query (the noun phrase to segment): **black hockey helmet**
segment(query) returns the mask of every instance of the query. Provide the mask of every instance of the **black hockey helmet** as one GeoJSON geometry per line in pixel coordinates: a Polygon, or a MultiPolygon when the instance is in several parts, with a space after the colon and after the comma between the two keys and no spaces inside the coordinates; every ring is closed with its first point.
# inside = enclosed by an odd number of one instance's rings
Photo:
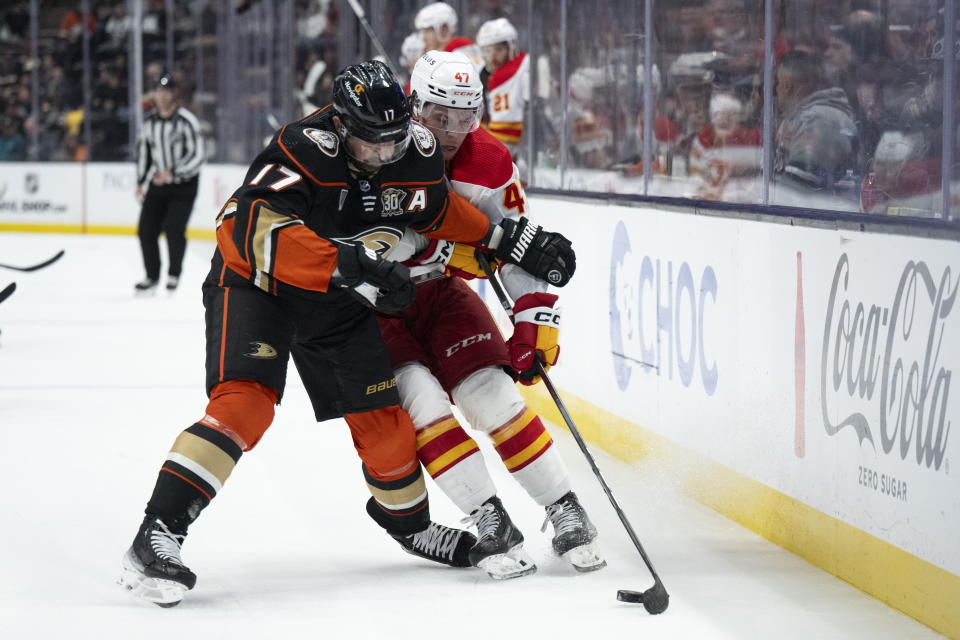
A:
{"type": "Polygon", "coordinates": [[[334,108],[346,130],[345,134],[371,143],[400,142],[408,139],[411,110],[409,102],[392,71],[382,62],[373,60],[346,67],[338,73],[334,80],[333,97],[334,108]]]}

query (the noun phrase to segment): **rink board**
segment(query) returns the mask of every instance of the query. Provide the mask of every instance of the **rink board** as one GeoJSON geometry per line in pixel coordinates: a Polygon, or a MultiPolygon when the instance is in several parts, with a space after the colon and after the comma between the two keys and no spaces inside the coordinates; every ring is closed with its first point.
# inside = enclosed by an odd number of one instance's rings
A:
{"type": "MultiPolygon", "coordinates": [[[[960,416],[960,403],[951,389],[952,371],[960,365],[960,309],[956,309],[960,252],[956,242],[726,218],[541,196],[531,199],[531,212],[540,222],[575,239],[579,272],[560,296],[564,310],[561,365],[552,374],[559,388],[577,392],[566,399],[587,440],[626,461],[663,463],[698,499],[751,529],[948,636],[960,637],[960,548],[950,536],[960,528],[960,481],[950,467],[960,446],[950,432],[960,416]]],[[[133,233],[138,213],[132,164],[7,164],[0,179],[0,230],[133,233]]],[[[212,237],[216,212],[245,174],[241,165],[205,167],[190,227],[193,237],[212,237]]],[[[559,425],[563,423],[543,389],[525,389],[529,402],[559,425]]]]}
{"type": "MultiPolygon", "coordinates": [[[[702,501],[771,540],[949,636],[960,637],[960,549],[950,533],[960,530],[960,480],[950,466],[960,447],[950,431],[960,420],[960,402],[950,388],[953,369],[960,367],[960,310],[957,299],[960,247],[957,242],[807,227],[542,197],[532,203],[538,220],[575,238],[579,271],[560,297],[565,310],[561,365],[553,375],[558,388],[575,391],[581,426],[590,440],[622,459],[643,464],[650,451],[702,501]]],[[[540,410],[550,409],[551,400],[540,390],[527,393],[540,410]]]]}

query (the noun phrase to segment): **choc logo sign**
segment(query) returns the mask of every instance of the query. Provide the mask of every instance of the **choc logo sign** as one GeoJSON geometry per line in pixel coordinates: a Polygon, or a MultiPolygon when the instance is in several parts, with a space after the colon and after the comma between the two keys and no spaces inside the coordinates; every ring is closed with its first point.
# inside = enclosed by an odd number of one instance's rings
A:
{"type": "Polygon", "coordinates": [[[698,377],[707,395],[714,395],[718,381],[718,366],[706,341],[704,328],[706,319],[711,318],[718,293],[717,275],[709,264],[697,274],[686,261],[678,263],[649,256],[637,256],[632,253],[626,227],[621,221],[615,229],[611,260],[610,301],[610,334],[615,374],[619,390],[626,390],[634,367],[640,367],[647,373],[654,372],[660,377],[673,380],[676,373],[684,387],[690,387],[698,377]]]}
{"type": "Polygon", "coordinates": [[[892,299],[885,307],[883,302],[858,300],[849,291],[853,275],[848,254],[843,254],[837,263],[826,311],[821,362],[821,410],[825,432],[831,437],[846,427],[854,430],[861,443],[868,442],[878,454],[878,445],[885,454],[896,454],[903,460],[939,470],[943,463],[951,426],[949,416],[957,417],[957,409],[950,404],[950,385],[953,365],[960,361],[960,355],[943,347],[956,341],[949,332],[958,330],[958,315],[953,313],[959,287],[948,266],[937,277],[923,261],[909,261],[904,267],[892,299]]]}

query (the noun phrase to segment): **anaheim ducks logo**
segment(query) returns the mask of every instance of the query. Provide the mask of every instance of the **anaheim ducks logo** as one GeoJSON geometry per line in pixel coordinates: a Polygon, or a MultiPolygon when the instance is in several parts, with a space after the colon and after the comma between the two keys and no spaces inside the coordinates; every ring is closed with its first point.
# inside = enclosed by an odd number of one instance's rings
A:
{"type": "Polygon", "coordinates": [[[349,238],[334,238],[333,240],[346,243],[360,242],[368,249],[374,252],[382,258],[385,258],[398,246],[403,234],[399,229],[382,226],[373,228],[349,238]]]}
{"type": "Polygon", "coordinates": [[[434,135],[430,130],[417,123],[411,123],[410,128],[411,134],[416,145],[420,151],[425,157],[429,157],[435,152],[436,146],[434,135]]]}
{"type": "Polygon", "coordinates": [[[335,157],[338,151],[339,139],[337,135],[332,132],[315,128],[304,128],[303,133],[318,146],[323,153],[331,157],[335,157]]]}
{"type": "Polygon", "coordinates": [[[278,352],[270,344],[260,341],[255,341],[250,343],[250,345],[253,351],[244,355],[247,357],[258,359],[274,359],[278,357],[278,352]]]}

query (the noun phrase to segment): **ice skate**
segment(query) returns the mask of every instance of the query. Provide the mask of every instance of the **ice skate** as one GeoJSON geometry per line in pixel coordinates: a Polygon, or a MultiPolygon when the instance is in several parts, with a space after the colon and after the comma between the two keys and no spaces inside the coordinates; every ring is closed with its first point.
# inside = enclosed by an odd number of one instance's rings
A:
{"type": "Polygon", "coordinates": [[[138,296],[150,296],[155,294],[158,286],[159,279],[146,278],[145,279],[135,284],[135,294],[138,296]]]}
{"type": "Polygon", "coordinates": [[[536,572],[536,566],[529,554],[523,549],[523,535],[513,524],[500,499],[495,496],[488,500],[465,520],[476,524],[478,531],[478,541],[469,552],[470,562],[488,573],[491,578],[502,580],[516,578],[536,572]]]}
{"type": "Polygon", "coordinates": [[[554,527],[553,550],[571,564],[576,571],[583,572],[599,570],[606,566],[606,562],[599,553],[597,542],[597,530],[590,520],[575,494],[571,491],[552,504],[546,507],[546,517],[542,530],[545,531],[549,521],[554,527]]]}
{"type": "Polygon", "coordinates": [[[171,607],[180,603],[186,591],[194,587],[197,576],[184,565],[180,557],[181,544],[186,535],[173,534],[159,517],[148,515],[143,522],[132,545],[122,558],[122,573],[119,583],[134,595],[163,607],[171,607]]]}
{"type": "Polygon", "coordinates": [[[171,292],[176,290],[179,284],[179,276],[173,275],[168,275],[166,283],[166,290],[171,292]]]}
{"type": "Polygon", "coordinates": [[[404,536],[392,536],[409,553],[439,563],[457,567],[471,567],[469,552],[476,542],[475,536],[467,531],[455,529],[431,522],[426,530],[418,533],[404,536]]]}

